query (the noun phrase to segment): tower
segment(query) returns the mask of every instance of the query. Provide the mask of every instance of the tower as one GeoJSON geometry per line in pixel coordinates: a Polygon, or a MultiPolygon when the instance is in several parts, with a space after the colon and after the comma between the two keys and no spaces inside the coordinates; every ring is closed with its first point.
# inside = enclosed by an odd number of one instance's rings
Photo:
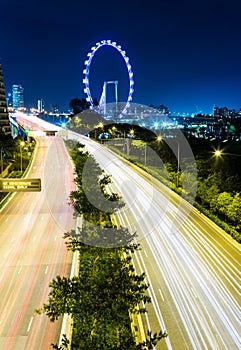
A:
{"type": "Polygon", "coordinates": [[[0,138],[2,134],[10,135],[11,133],[11,128],[8,113],[6,98],[4,86],[3,76],[2,71],[2,67],[0,63],[0,138]]]}
{"type": "Polygon", "coordinates": [[[13,107],[15,110],[19,108],[23,108],[24,106],[24,88],[20,85],[14,85],[13,84],[12,89],[13,107]]]}
{"type": "Polygon", "coordinates": [[[115,104],[116,114],[118,110],[118,81],[105,81],[103,85],[103,90],[99,103],[99,107],[104,107],[104,117],[106,117],[107,111],[107,92],[107,85],[110,84],[114,84],[115,86],[115,104]]]}
{"type": "Polygon", "coordinates": [[[39,99],[37,102],[37,109],[39,113],[42,113],[44,110],[44,100],[43,99],[39,99]]]}

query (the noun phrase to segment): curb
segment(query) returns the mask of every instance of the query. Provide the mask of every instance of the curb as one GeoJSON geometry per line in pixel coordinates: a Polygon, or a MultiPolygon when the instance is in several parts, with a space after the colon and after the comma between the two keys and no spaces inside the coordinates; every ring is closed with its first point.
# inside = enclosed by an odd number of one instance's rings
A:
{"type": "MultiPolygon", "coordinates": [[[[131,326],[133,331],[134,331],[136,342],[136,344],[138,344],[146,341],[146,338],[144,329],[143,324],[140,313],[137,313],[132,315],[132,321],[131,326]]],[[[137,307],[137,310],[139,310],[139,307],[137,307]]]]}
{"type": "MultiPolygon", "coordinates": [[[[67,335],[66,336],[69,341],[69,344],[68,349],[72,348],[71,347],[71,343],[72,329],[73,327],[72,322],[72,318],[70,314],[65,313],[63,317],[63,318],[60,335],[58,345],[60,348],[62,345],[63,339],[63,335],[67,335]]],[[[78,275],[78,264],[79,252],[77,251],[75,251],[73,255],[72,263],[71,267],[70,278],[74,278],[73,277],[78,275]]],[[[78,215],[76,222],[76,230],[80,227],[82,220],[79,222],[80,217],[78,215]]]]}

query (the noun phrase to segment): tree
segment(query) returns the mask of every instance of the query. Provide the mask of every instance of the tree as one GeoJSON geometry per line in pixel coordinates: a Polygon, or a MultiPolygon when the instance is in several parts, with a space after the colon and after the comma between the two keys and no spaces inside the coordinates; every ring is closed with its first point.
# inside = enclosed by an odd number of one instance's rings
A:
{"type": "Polygon", "coordinates": [[[0,172],[1,174],[1,170],[2,166],[4,169],[4,160],[10,153],[11,152],[12,154],[12,150],[14,147],[15,142],[14,141],[10,135],[0,134],[0,156],[3,163],[1,165],[0,172]]]}
{"type": "Polygon", "coordinates": [[[241,222],[241,200],[240,193],[236,193],[231,204],[228,205],[227,210],[227,215],[229,220],[235,224],[239,229],[241,222]]]}
{"type": "MultiPolygon", "coordinates": [[[[146,292],[149,285],[145,282],[145,274],[137,274],[132,263],[132,255],[139,249],[139,245],[133,243],[133,237],[126,228],[114,228],[114,233],[110,240],[110,231],[105,231],[105,227],[101,224],[103,219],[109,222],[107,226],[112,227],[109,213],[103,212],[92,205],[83,191],[83,172],[87,159],[89,163],[87,171],[91,182],[87,184],[95,191],[95,186],[99,183],[103,194],[112,201],[104,191],[104,186],[110,182],[110,178],[104,174],[91,156],[86,152],[81,152],[75,147],[72,154],[76,169],[76,182],[79,190],[72,192],[71,197],[76,212],[88,218],[84,223],[80,232],[70,231],[64,235],[68,249],[79,252],[79,274],[71,278],[57,276],[50,284],[50,291],[48,300],[38,312],[46,314],[53,322],[65,313],[71,315],[73,322],[72,349],[81,349],[90,350],[94,349],[117,350],[144,350],[151,349],[162,338],[167,336],[166,332],[152,335],[150,331],[147,341],[136,345],[134,333],[132,333],[130,315],[137,313],[146,313],[146,307],[137,308],[141,302],[145,304],[152,301],[146,292]],[[109,248],[99,246],[103,240],[109,242],[109,248]]],[[[52,343],[54,349],[63,350],[65,345],[59,347],[52,343]]],[[[118,208],[118,200],[115,207],[118,208]]]]}
{"type": "MultiPolygon", "coordinates": [[[[71,278],[57,276],[50,284],[50,292],[48,302],[43,306],[43,310],[52,321],[56,320],[62,314],[67,313],[72,315],[75,327],[75,331],[73,337],[73,343],[80,349],[124,349],[124,347],[118,347],[118,342],[123,343],[125,338],[128,342],[131,335],[128,310],[134,313],[137,303],[142,300],[147,303],[150,298],[144,295],[147,287],[144,281],[145,275],[137,276],[132,265],[130,256],[123,257],[123,250],[117,249],[103,249],[82,244],[70,236],[68,238],[68,247],[72,246],[72,250],[78,250],[80,254],[79,265],[79,276],[71,278]]],[[[136,249],[132,246],[131,250],[136,249]]]]}
{"type": "Polygon", "coordinates": [[[211,201],[210,206],[213,212],[218,212],[222,217],[226,218],[227,216],[227,210],[228,206],[232,203],[233,199],[233,198],[230,194],[226,192],[222,192],[215,198],[211,201]]]}
{"type": "Polygon", "coordinates": [[[181,174],[181,181],[182,185],[186,191],[186,192],[188,191],[187,195],[188,194],[194,196],[195,196],[196,193],[197,181],[196,177],[194,176],[192,172],[188,172],[186,171],[181,174]]]}
{"type": "Polygon", "coordinates": [[[213,203],[215,207],[216,198],[218,197],[218,196],[220,192],[219,189],[216,184],[212,184],[210,187],[208,186],[206,181],[202,182],[199,182],[198,184],[198,188],[197,193],[203,204],[208,204],[209,208],[210,206],[211,208],[213,203]]]}
{"type": "Polygon", "coordinates": [[[131,331],[130,324],[129,314],[140,313],[146,313],[146,308],[137,309],[137,305],[142,301],[145,304],[150,301],[150,297],[146,293],[148,286],[145,282],[145,274],[137,275],[132,264],[132,259],[129,253],[133,253],[140,247],[135,244],[122,248],[105,249],[86,245],[78,241],[77,239],[67,235],[67,242],[69,249],[75,250],[79,250],[79,275],[71,279],[69,278],[57,276],[50,284],[50,290],[48,302],[44,304],[42,309],[37,312],[45,312],[52,322],[65,313],[71,314],[74,322],[74,330],[72,344],[72,349],[83,349],[87,350],[98,349],[114,350],[141,349],[152,349],[155,344],[162,338],[167,336],[166,332],[161,332],[152,336],[150,331],[148,340],[138,345],[135,344],[135,339],[131,331]]]}
{"type": "Polygon", "coordinates": [[[70,108],[73,110],[73,114],[77,114],[85,110],[89,109],[90,105],[86,100],[85,98],[80,98],[82,99],[76,98],[75,98],[71,100],[69,104],[70,108]]]}

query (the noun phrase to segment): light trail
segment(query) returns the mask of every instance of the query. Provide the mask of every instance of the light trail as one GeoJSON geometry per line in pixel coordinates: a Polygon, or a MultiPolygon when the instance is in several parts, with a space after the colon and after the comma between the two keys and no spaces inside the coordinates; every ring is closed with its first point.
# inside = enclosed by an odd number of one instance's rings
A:
{"type": "MultiPolygon", "coordinates": [[[[79,135],[78,139],[85,144],[89,152],[94,155],[97,161],[112,178],[115,187],[127,205],[118,212],[118,217],[124,226],[129,227],[132,233],[136,230],[143,250],[135,259],[139,259],[137,263],[141,271],[144,270],[151,285],[151,295],[154,303],[149,308],[150,327],[155,329],[158,324],[168,332],[170,343],[165,345],[170,349],[198,349],[237,350],[241,348],[240,331],[240,246],[234,242],[218,227],[183,200],[178,197],[163,186],[158,186],[156,182],[151,183],[141,176],[141,171],[135,172],[132,167],[108,150],[92,141],[79,135]],[[160,306],[161,298],[159,289],[165,294],[164,305],[160,306]]],[[[144,317],[143,322],[147,322],[144,317]]]]}
{"type": "Polygon", "coordinates": [[[61,139],[56,138],[38,137],[36,154],[29,176],[41,178],[43,190],[39,193],[17,193],[13,198],[0,212],[0,253],[2,258],[0,262],[0,325],[0,350],[27,349],[36,350],[49,349],[51,343],[57,343],[61,326],[59,322],[52,324],[46,316],[34,314],[34,310],[41,307],[43,303],[47,301],[50,281],[58,275],[68,275],[71,264],[72,253],[67,251],[63,238],[64,232],[73,227],[73,212],[67,203],[66,199],[74,186],[72,170],[68,154],[61,139]],[[5,251],[9,253],[4,256],[5,251]]]}

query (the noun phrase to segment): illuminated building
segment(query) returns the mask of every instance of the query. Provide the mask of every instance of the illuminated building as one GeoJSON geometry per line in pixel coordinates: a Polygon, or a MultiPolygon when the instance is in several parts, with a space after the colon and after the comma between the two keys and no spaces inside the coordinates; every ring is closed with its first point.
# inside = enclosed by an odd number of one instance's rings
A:
{"type": "Polygon", "coordinates": [[[217,117],[228,117],[229,115],[229,111],[227,107],[223,107],[221,108],[219,107],[215,107],[214,110],[214,116],[217,117]]]}
{"type": "Polygon", "coordinates": [[[24,88],[20,85],[13,85],[12,88],[12,93],[13,105],[13,109],[23,108],[24,106],[24,88]]]}
{"type": "Polygon", "coordinates": [[[4,86],[3,76],[2,71],[2,67],[0,63],[0,135],[3,134],[11,134],[11,128],[8,113],[6,98],[4,86]]]}
{"type": "Polygon", "coordinates": [[[43,99],[39,99],[37,102],[37,109],[39,113],[42,113],[44,110],[44,100],[43,99]]]}

